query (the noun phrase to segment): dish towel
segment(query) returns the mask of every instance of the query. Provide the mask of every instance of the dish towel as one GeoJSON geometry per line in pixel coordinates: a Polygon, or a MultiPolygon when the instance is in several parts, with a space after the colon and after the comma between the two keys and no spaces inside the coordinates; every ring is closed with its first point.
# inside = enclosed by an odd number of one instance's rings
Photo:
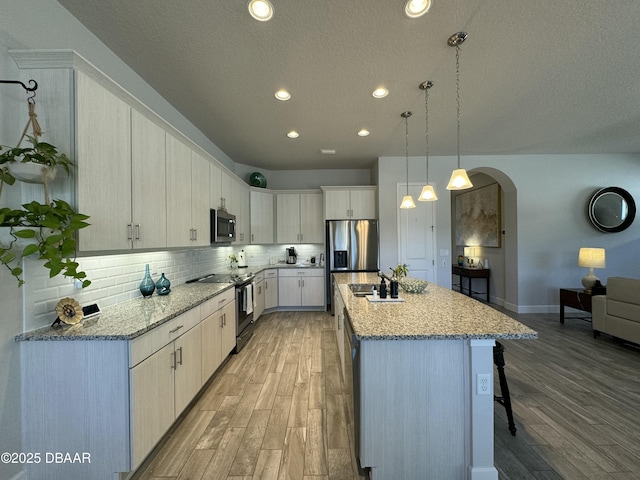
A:
{"type": "Polygon", "coordinates": [[[253,284],[248,284],[245,288],[243,303],[243,307],[246,313],[249,314],[253,313],[253,308],[254,304],[253,297],[253,284]]]}

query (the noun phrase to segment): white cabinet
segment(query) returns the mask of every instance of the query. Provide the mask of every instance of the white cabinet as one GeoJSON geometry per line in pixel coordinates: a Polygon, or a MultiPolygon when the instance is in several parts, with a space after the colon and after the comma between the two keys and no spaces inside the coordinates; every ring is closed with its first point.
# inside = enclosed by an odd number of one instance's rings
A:
{"type": "Polygon", "coordinates": [[[210,244],[209,225],[209,187],[209,162],[191,149],[188,145],[171,135],[166,133],[167,198],[166,202],[167,228],[167,246],[172,247],[206,246],[210,244]]]}
{"type": "Polygon", "coordinates": [[[322,193],[278,193],[276,210],[277,214],[277,243],[287,244],[296,243],[323,243],[324,239],[324,224],[322,212],[322,193]]]}
{"type": "Polygon", "coordinates": [[[202,384],[207,381],[235,346],[236,328],[235,309],[235,290],[230,288],[202,304],[201,310],[203,318],[201,335],[202,351],[202,384]]]}
{"type": "Polygon", "coordinates": [[[281,269],[279,273],[279,280],[278,284],[279,296],[279,307],[285,307],[299,306],[310,307],[324,306],[324,269],[308,269],[281,269]]]}
{"type": "Polygon", "coordinates": [[[175,375],[175,417],[177,418],[199,391],[202,385],[202,376],[201,371],[202,363],[201,324],[198,324],[178,338],[174,344],[173,368],[175,375]]]}
{"type": "Polygon", "coordinates": [[[273,194],[269,192],[256,191],[251,188],[250,195],[251,238],[251,244],[274,244],[274,211],[273,194]]]}
{"type": "Polygon", "coordinates": [[[126,103],[85,74],[78,72],[76,80],[76,98],[77,120],[76,127],[77,149],[77,167],[75,171],[77,178],[77,194],[78,210],[89,216],[90,227],[79,231],[78,244],[81,251],[122,250],[131,249],[131,109],[126,103]]]}
{"type": "Polygon", "coordinates": [[[91,228],[79,230],[79,249],[83,252],[159,248],[166,247],[165,176],[165,130],[82,72],[78,72],[76,87],[77,120],[76,124],[77,144],[77,194],[79,211],[90,216],[91,228]]]}
{"type": "Polygon", "coordinates": [[[261,273],[256,274],[254,281],[254,292],[255,306],[253,314],[254,321],[257,321],[264,311],[265,307],[264,272],[259,272],[261,273]]]}
{"type": "Polygon", "coordinates": [[[377,218],[376,207],[376,186],[367,186],[365,187],[323,187],[324,193],[325,219],[329,220],[338,219],[373,219],[377,218]]]}
{"type": "Polygon", "coordinates": [[[265,309],[275,308],[279,305],[278,292],[278,269],[268,269],[270,270],[265,270],[264,275],[265,309]]]}
{"type": "Polygon", "coordinates": [[[234,210],[229,212],[236,216],[236,243],[246,244],[250,243],[250,211],[249,186],[239,179],[234,179],[234,185],[233,198],[234,210]]]}

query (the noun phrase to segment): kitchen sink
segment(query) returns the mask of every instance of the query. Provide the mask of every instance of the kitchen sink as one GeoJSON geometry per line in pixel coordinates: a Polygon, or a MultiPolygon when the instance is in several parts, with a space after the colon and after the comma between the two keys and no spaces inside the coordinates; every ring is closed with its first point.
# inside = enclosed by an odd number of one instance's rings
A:
{"type": "Polygon", "coordinates": [[[373,287],[379,288],[379,284],[373,284],[369,283],[367,284],[349,284],[350,289],[355,296],[361,296],[372,295],[372,291],[373,287]]]}

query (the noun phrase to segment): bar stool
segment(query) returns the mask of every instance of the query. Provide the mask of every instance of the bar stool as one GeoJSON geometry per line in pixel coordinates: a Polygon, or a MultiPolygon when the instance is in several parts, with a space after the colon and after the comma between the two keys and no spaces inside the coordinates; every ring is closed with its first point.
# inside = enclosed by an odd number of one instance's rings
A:
{"type": "Polygon", "coordinates": [[[498,371],[501,394],[501,396],[494,395],[494,400],[505,408],[507,414],[509,430],[514,437],[517,430],[514,422],[511,403],[509,390],[504,370],[505,363],[503,354],[505,350],[504,346],[500,342],[496,341],[496,344],[493,348],[493,359],[498,371]]]}

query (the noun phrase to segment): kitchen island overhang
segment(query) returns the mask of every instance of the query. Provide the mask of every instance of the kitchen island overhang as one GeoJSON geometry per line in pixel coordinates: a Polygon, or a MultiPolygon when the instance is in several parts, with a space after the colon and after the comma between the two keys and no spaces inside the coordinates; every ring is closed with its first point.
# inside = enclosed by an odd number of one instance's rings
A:
{"type": "Polygon", "coordinates": [[[451,290],[431,284],[423,294],[400,294],[404,302],[375,303],[351,293],[349,284],[376,283],[378,279],[375,274],[334,274],[338,294],[344,305],[345,320],[353,330],[354,340],[353,362],[358,364],[354,371],[354,418],[357,430],[357,454],[362,467],[371,468],[371,479],[397,479],[436,478],[485,480],[498,480],[498,473],[494,466],[493,397],[493,347],[497,339],[536,339],[538,334],[524,325],[488,306],[451,290]],[[491,388],[487,394],[477,394],[476,383],[478,375],[489,375],[491,388]]]}

